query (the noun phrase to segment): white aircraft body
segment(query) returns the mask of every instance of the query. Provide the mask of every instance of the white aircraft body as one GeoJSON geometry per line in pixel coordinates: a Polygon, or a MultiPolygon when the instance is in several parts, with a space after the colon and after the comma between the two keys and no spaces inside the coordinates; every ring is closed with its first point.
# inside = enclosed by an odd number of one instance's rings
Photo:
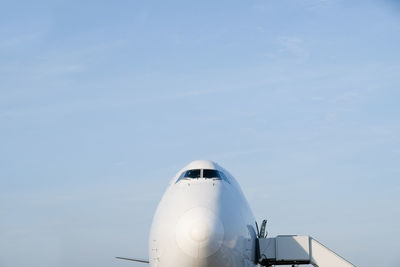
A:
{"type": "Polygon", "coordinates": [[[177,173],[170,183],[160,203],[154,216],[149,239],[149,259],[145,260],[125,258],[118,258],[148,263],[153,267],[252,267],[261,264],[267,266],[274,264],[286,265],[299,264],[313,264],[317,266],[354,266],[335,254],[344,264],[332,263],[331,259],[326,258],[326,250],[323,254],[326,264],[315,263],[317,256],[311,254],[311,249],[318,251],[318,243],[309,237],[287,236],[279,236],[275,238],[265,238],[265,223],[261,233],[246,199],[234,177],[226,170],[212,161],[199,160],[192,162],[177,173]],[[285,247],[290,247],[289,252],[285,247]]]}
{"type": "Polygon", "coordinates": [[[158,207],[153,220],[149,243],[149,250],[150,266],[159,267],[186,267],[190,266],[203,267],[244,267],[255,266],[257,232],[254,217],[248,204],[236,180],[225,170],[218,165],[210,161],[194,161],[181,170],[174,178],[165,193],[158,207]]]}

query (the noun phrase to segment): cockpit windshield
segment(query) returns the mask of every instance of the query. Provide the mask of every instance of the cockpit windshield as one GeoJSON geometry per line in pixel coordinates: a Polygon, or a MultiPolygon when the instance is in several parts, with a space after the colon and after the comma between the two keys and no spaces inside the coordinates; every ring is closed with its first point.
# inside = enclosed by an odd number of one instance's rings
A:
{"type": "Polygon", "coordinates": [[[195,169],[193,170],[189,170],[185,172],[183,178],[200,178],[201,176],[201,170],[199,169],[195,169]]]}
{"type": "Polygon", "coordinates": [[[229,183],[231,183],[229,181],[223,172],[213,169],[191,169],[193,170],[188,170],[183,172],[180,176],[176,182],[176,183],[180,181],[180,180],[193,179],[198,179],[200,178],[218,180],[223,180],[229,183]]]}
{"type": "Polygon", "coordinates": [[[218,170],[208,169],[203,169],[203,178],[220,178],[219,172],[218,170]]]}

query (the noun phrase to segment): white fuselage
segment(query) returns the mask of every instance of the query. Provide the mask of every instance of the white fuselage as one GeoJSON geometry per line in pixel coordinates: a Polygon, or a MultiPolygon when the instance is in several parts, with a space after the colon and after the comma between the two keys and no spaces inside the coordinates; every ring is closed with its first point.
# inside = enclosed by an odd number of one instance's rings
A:
{"type": "Polygon", "coordinates": [[[149,258],[151,267],[244,267],[255,266],[257,232],[254,217],[244,196],[236,180],[225,170],[218,165],[210,161],[194,161],[181,170],[171,182],[159,204],[153,220],[149,241],[149,258]],[[192,178],[188,177],[181,179],[187,170],[202,170],[204,169],[220,171],[225,175],[224,179],[213,179],[200,177],[192,178]]]}

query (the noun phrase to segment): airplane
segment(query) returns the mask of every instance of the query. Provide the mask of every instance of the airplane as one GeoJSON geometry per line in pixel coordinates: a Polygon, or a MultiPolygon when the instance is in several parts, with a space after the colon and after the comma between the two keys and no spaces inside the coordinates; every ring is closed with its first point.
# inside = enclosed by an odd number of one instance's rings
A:
{"type": "Polygon", "coordinates": [[[120,259],[146,263],[153,267],[244,267],[311,264],[320,267],[348,267],[355,266],[338,255],[311,237],[307,236],[283,235],[272,238],[267,237],[265,228],[267,220],[264,220],[260,229],[257,223],[248,203],[236,179],[225,169],[213,161],[205,160],[198,160],[190,163],[179,171],[171,181],[158,206],[154,216],[150,232],[148,248],[150,258],[146,259],[116,257],[120,259]]]}

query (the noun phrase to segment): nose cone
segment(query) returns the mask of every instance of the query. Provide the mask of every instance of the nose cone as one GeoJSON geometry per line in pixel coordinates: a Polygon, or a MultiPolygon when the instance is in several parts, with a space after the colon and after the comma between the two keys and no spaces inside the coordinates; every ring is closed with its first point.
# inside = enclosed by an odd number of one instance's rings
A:
{"type": "Polygon", "coordinates": [[[216,253],[223,243],[224,233],[224,228],[221,222],[214,212],[206,208],[199,207],[187,211],[179,220],[176,226],[176,240],[180,249],[188,255],[194,258],[199,258],[199,259],[208,257],[216,253]]]}

